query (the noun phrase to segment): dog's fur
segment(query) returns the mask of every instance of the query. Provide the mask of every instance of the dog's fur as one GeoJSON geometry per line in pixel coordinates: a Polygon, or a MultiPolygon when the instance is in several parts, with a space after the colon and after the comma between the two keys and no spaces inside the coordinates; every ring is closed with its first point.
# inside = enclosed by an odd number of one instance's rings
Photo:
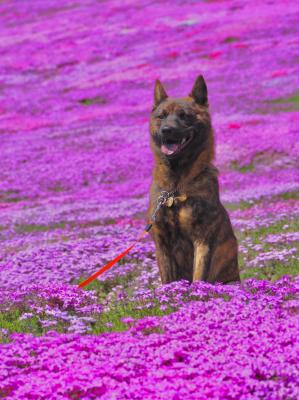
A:
{"type": "Polygon", "coordinates": [[[166,283],[181,279],[192,281],[201,280],[209,282],[221,282],[226,283],[239,280],[238,257],[238,250],[237,241],[233,232],[229,216],[220,201],[217,172],[212,163],[214,156],[214,138],[210,115],[208,109],[207,88],[203,77],[199,76],[196,81],[191,92],[188,97],[175,99],[168,97],[162,84],[157,80],[155,85],[154,104],[150,122],[151,146],[155,159],[148,214],[149,220],[156,206],[157,199],[162,191],[175,192],[175,196],[168,208],[165,204],[157,214],[157,218],[152,229],[152,236],[156,245],[156,252],[162,283],[166,283]],[[179,145],[184,137],[186,142],[179,145]],[[172,154],[174,148],[178,149],[172,154]]]}

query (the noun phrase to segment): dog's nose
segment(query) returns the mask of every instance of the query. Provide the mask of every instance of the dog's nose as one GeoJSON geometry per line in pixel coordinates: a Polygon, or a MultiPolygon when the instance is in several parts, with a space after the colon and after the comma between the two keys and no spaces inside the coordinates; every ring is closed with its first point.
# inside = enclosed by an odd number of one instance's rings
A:
{"type": "Polygon", "coordinates": [[[172,132],[172,128],[169,126],[164,126],[161,131],[163,135],[164,134],[168,134],[172,132]]]}

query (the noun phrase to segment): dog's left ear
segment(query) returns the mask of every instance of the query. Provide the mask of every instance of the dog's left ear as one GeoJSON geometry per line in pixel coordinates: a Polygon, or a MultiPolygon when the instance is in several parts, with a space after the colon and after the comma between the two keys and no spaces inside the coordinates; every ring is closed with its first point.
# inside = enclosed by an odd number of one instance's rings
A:
{"type": "Polygon", "coordinates": [[[154,105],[157,106],[168,97],[168,96],[161,82],[157,79],[155,83],[154,96],[154,105]]]}
{"type": "Polygon", "coordinates": [[[199,75],[196,80],[189,96],[193,98],[195,102],[201,105],[207,105],[208,103],[208,96],[207,87],[204,79],[202,75],[199,75]]]}

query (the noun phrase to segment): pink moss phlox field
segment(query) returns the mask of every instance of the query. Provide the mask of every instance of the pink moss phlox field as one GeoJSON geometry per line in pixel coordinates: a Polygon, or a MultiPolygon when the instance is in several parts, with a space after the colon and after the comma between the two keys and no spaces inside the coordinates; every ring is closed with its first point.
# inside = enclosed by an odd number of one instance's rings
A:
{"type": "Polygon", "coordinates": [[[77,2],[73,0],[0,1],[0,245],[0,399],[157,399],[298,400],[298,390],[298,278],[283,276],[293,273],[298,257],[299,180],[298,167],[299,92],[298,87],[299,1],[259,2],[251,0],[198,1],[92,0],[77,2]],[[216,140],[216,164],[218,168],[221,198],[227,207],[239,241],[241,273],[244,277],[262,276],[272,280],[276,272],[280,278],[275,282],[244,279],[241,285],[222,286],[203,283],[189,284],[183,281],[161,287],[153,243],[147,237],[120,263],[98,279],[88,291],[78,290],[77,284],[114,257],[137,238],[144,226],[153,161],[149,145],[148,123],[155,79],[160,78],[171,96],[188,95],[197,74],[203,74],[207,82],[216,140]]]}
{"type": "MultiPolygon", "coordinates": [[[[219,293],[208,300],[188,302],[178,311],[163,317],[149,317],[136,321],[127,332],[103,334],[99,336],[72,334],[67,335],[50,332],[42,337],[34,337],[30,335],[14,334],[11,342],[1,346],[0,391],[7,399],[24,398],[52,398],[59,399],[70,398],[91,399],[100,398],[107,399],[116,398],[139,399],[143,398],[164,399],[200,398],[229,399],[297,399],[299,394],[298,365],[299,348],[297,339],[298,329],[298,318],[294,312],[299,305],[294,299],[298,285],[287,279],[283,279],[275,284],[265,282],[247,281],[242,288],[238,285],[229,287],[215,286],[199,283],[193,285],[194,296],[205,298],[210,291],[219,293]]],[[[186,292],[186,286],[184,282],[174,284],[163,290],[168,297],[170,293],[180,301],[180,296],[186,292]]],[[[132,318],[126,322],[132,324],[132,318]]]]}

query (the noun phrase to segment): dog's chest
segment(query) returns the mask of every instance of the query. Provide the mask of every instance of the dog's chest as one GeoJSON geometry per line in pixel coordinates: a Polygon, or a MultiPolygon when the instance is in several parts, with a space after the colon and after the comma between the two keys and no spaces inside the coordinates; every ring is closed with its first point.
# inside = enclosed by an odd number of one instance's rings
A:
{"type": "Polygon", "coordinates": [[[188,203],[184,201],[185,202],[177,202],[162,208],[158,218],[157,223],[160,229],[163,229],[167,231],[172,231],[177,230],[188,231],[192,226],[193,216],[192,207],[188,203]]]}

